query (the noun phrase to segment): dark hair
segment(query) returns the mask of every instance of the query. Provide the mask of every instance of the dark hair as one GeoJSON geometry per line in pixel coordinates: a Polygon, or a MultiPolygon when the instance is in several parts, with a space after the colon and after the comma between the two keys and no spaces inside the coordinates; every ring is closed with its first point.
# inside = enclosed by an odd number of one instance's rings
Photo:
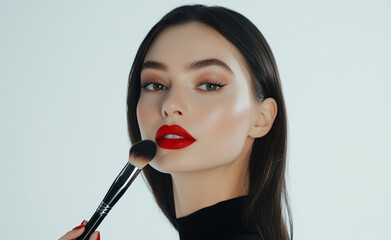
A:
{"type": "MultiPolygon", "coordinates": [[[[287,122],[285,105],[278,71],[272,51],[262,34],[247,18],[236,12],[223,7],[198,5],[188,5],[176,8],[164,16],[149,32],[141,44],[135,57],[130,73],[128,85],[127,110],[128,129],[132,144],[140,141],[141,137],[136,113],[136,109],[140,94],[140,72],[146,54],[151,44],[161,31],[171,26],[191,22],[197,22],[205,24],[216,30],[237,48],[244,58],[252,78],[254,94],[259,103],[269,97],[274,99],[278,105],[277,114],[271,129],[265,136],[255,139],[252,147],[249,164],[249,176],[250,182],[248,192],[248,200],[243,218],[244,223],[249,229],[258,234],[264,239],[293,239],[293,227],[286,186],[285,177],[287,145],[287,122]],[[284,203],[288,213],[290,234],[289,236],[283,209],[284,203]]],[[[142,170],[145,177],[158,205],[174,227],[176,218],[171,175],[159,172],[148,165],[142,170]]]]}

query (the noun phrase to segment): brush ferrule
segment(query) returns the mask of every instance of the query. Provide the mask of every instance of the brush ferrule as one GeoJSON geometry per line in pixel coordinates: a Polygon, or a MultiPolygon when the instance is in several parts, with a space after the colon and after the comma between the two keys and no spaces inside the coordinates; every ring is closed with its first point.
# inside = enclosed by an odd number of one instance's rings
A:
{"type": "Polygon", "coordinates": [[[107,204],[106,203],[102,201],[96,211],[97,211],[100,215],[105,216],[108,214],[112,207],[107,204]]]}
{"type": "Polygon", "coordinates": [[[117,177],[106,195],[102,202],[111,207],[113,207],[115,204],[124,193],[137,176],[141,171],[141,169],[139,169],[133,165],[129,163],[127,163],[123,169],[117,177]]]}

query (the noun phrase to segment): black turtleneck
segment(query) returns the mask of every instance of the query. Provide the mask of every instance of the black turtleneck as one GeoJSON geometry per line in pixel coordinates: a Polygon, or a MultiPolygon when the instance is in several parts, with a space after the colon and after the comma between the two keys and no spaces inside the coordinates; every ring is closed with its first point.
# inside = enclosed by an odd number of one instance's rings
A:
{"type": "Polygon", "coordinates": [[[252,233],[245,227],[241,221],[241,219],[244,203],[248,196],[239,197],[223,201],[211,206],[203,208],[187,216],[175,219],[180,238],[180,240],[247,240],[261,240],[260,236],[254,233],[252,233]]]}

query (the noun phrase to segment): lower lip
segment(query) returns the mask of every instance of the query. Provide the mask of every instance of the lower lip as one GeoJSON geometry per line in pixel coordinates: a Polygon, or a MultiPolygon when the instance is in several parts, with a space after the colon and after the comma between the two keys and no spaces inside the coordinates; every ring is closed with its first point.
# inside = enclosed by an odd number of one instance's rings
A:
{"type": "Polygon", "coordinates": [[[190,145],[195,142],[195,140],[185,139],[166,139],[164,138],[157,141],[157,145],[162,148],[167,149],[181,149],[186,147],[190,145]]]}

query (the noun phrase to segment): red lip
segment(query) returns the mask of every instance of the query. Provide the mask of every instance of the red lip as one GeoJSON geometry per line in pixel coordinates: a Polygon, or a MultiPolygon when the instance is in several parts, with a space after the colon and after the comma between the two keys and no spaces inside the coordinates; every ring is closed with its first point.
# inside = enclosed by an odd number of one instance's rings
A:
{"type": "Polygon", "coordinates": [[[184,148],[190,145],[196,141],[186,130],[181,127],[177,125],[167,126],[169,125],[164,125],[158,129],[155,139],[159,147],[167,149],[179,149],[184,148]],[[183,139],[170,139],[162,138],[167,135],[169,134],[174,134],[180,136],[185,138],[183,139]]]}

